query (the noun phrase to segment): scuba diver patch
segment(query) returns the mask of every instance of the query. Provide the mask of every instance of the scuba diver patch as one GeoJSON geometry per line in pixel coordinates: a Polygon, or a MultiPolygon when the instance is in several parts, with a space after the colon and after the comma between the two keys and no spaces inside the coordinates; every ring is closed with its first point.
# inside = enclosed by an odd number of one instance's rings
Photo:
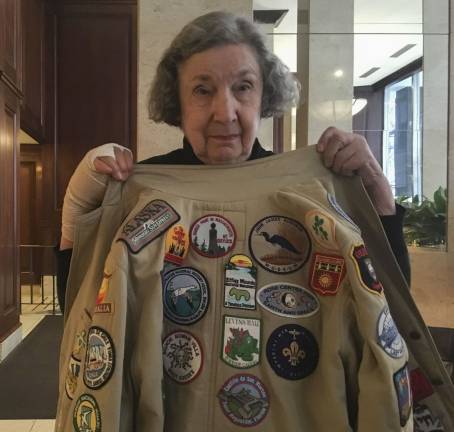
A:
{"type": "Polygon", "coordinates": [[[88,394],[84,394],[79,397],[76,403],[73,413],[73,424],[75,432],[101,432],[101,413],[96,400],[94,397],[88,394]]]}

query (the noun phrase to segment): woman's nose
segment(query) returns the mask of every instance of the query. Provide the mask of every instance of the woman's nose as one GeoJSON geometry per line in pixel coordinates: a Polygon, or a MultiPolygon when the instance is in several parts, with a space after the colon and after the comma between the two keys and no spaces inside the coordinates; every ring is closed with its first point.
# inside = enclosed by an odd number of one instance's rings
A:
{"type": "Polygon", "coordinates": [[[213,116],[215,121],[222,122],[231,122],[237,120],[237,101],[234,96],[230,91],[226,90],[227,91],[218,91],[215,96],[213,102],[213,116]]]}

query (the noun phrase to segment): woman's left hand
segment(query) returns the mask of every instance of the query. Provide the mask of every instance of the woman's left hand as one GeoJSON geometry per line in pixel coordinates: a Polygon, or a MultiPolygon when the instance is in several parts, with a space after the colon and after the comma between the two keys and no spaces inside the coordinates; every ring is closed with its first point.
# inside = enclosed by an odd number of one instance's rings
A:
{"type": "Polygon", "coordinates": [[[335,173],[347,176],[351,176],[355,174],[359,175],[374,206],[379,215],[390,215],[395,214],[395,204],[393,194],[389,183],[382,170],[380,165],[373,155],[365,138],[360,135],[343,131],[334,127],[330,127],[322,133],[317,144],[317,151],[321,154],[324,165],[335,173]]]}

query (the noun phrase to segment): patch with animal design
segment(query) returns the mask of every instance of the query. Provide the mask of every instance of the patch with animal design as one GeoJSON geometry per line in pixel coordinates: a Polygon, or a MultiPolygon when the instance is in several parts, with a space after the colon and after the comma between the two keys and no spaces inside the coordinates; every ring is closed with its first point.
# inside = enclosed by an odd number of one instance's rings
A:
{"type": "Polygon", "coordinates": [[[286,274],[294,272],[302,268],[309,258],[311,250],[311,241],[308,233],[302,224],[295,220],[284,216],[275,215],[264,218],[255,224],[250,233],[249,238],[249,248],[254,259],[258,262],[260,266],[269,271],[275,273],[286,274]]]}
{"type": "Polygon", "coordinates": [[[359,244],[361,245],[352,246],[351,252],[351,256],[354,262],[361,285],[371,292],[375,294],[381,295],[383,292],[383,287],[378,279],[370,257],[364,244],[359,244]]]}
{"type": "Polygon", "coordinates": [[[189,267],[181,267],[169,271],[162,276],[163,280],[163,293],[164,313],[166,318],[178,324],[188,325],[196,322],[203,317],[207,310],[209,302],[209,296],[208,283],[205,277],[196,269],[189,267]]]}
{"type": "Polygon", "coordinates": [[[181,266],[185,257],[186,257],[189,247],[189,236],[187,231],[184,226],[180,224],[176,224],[170,228],[167,232],[166,236],[165,249],[166,250],[164,260],[177,266],[181,266]]]}
{"type": "Polygon", "coordinates": [[[311,233],[312,237],[316,243],[324,249],[333,250],[338,250],[339,248],[336,241],[335,234],[335,222],[333,218],[326,213],[316,209],[308,212],[305,217],[306,226],[311,233]]]}
{"type": "Polygon", "coordinates": [[[340,256],[330,255],[315,253],[312,260],[309,285],[315,291],[322,295],[335,295],[339,289],[346,272],[344,258],[340,256]]]}
{"type": "Polygon", "coordinates": [[[242,254],[236,254],[231,257],[229,261],[225,266],[224,291],[224,307],[254,310],[256,307],[255,299],[256,297],[256,288],[257,268],[253,264],[251,258],[242,254]]]}
{"type": "Polygon", "coordinates": [[[73,413],[73,423],[74,431],[79,432],[101,432],[102,429],[101,414],[98,404],[95,398],[88,394],[82,394],[77,401],[73,413]]]}
{"type": "Polygon", "coordinates": [[[260,360],[261,326],[260,319],[229,316],[225,315],[223,325],[223,340],[221,356],[222,360],[229,365],[236,368],[244,369],[252,367],[258,364],[260,360]]]}

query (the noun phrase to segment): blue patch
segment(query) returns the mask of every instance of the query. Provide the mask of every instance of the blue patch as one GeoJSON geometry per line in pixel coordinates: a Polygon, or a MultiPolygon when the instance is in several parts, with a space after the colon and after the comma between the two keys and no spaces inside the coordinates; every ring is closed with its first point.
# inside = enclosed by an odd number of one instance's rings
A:
{"type": "Polygon", "coordinates": [[[329,193],[327,193],[327,198],[330,204],[337,213],[346,220],[350,223],[357,232],[361,233],[360,229],[351,218],[341,207],[338,203],[335,197],[329,193]]]}
{"type": "Polygon", "coordinates": [[[382,349],[390,356],[394,358],[400,358],[403,356],[405,348],[404,342],[398,330],[390,313],[388,306],[385,306],[380,315],[377,322],[377,334],[378,342],[382,349]]]}
{"type": "Polygon", "coordinates": [[[281,377],[290,380],[297,380],[302,379],[313,373],[317,366],[319,357],[319,351],[317,342],[311,332],[302,326],[295,324],[286,324],[274,330],[268,340],[266,349],[268,362],[276,374],[281,377]]]}
{"type": "Polygon", "coordinates": [[[401,428],[405,426],[410,416],[412,408],[412,398],[410,386],[410,382],[408,370],[407,365],[396,372],[393,376],[394,383],[395,387],[398,404],[400,418],[400,422],[401,428]]]}
{"type": "Polygon", "coordinates": [[[200,272],[193,268],[189,267],[183,267],[168,271],[163,276],[163,291],[164,313],[168,319],[178,324],[188,325],[196,322],[202,318],[208,309],[209,299],[208,284],[206,279],[200,272]]]}
{"type": "Polygon", "coordinates": [[[319,302],[315,295],[308,290],[300,286],[289,283],[275,283],[264,286],[257,292],[257,300],[260,305],[267,310],[276,315],[293,318],[309,317],[317,313],[320,306],[319,302]]]}

